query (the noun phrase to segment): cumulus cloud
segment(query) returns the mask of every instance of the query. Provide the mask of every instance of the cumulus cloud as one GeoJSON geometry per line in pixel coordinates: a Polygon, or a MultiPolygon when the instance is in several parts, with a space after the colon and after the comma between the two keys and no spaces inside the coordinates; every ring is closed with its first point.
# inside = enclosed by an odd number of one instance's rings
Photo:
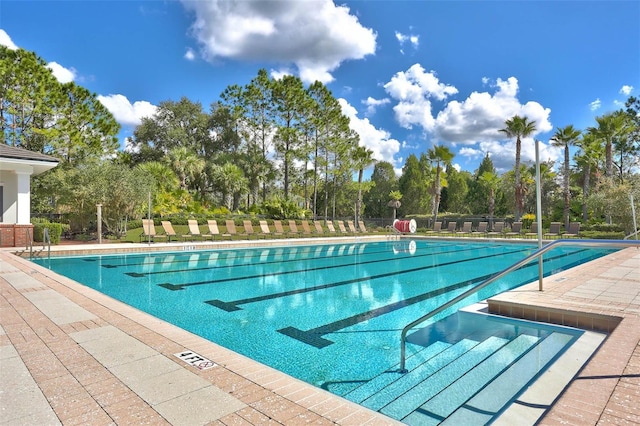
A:
{"type": "MultiPolygon", "coordinates": [[[[515,140],[503,141],[494,140],[481,142],[474,146],[465,146],[459,150],[458,155],[479,162],[488,153],[498,173],[503,173],[513,169],[515,161],[515,140]]],[[[562,148],[556,147],[547,142],[540,142],[539,147],[540,162],[553,161],[557,162],[562,158],[563,152],[562,148]]],[[[521,152],[521,163],[533,165],[535,162],[535,139],[530,137],[522,139],[521,152]]]]}
{"type": "Polygon", "coordinates": [[[302,80],[306,82],[321,81],[325,83],[333,81],[332,73],[344,60],[361,59],[376,52],[376,34],[369,28],[362,26],[346,5],[337,6],[330,0],[305,1],[291,0],[272,1],[254,0],[182,0],[183,6],[194,13],[194,21],[191,27],[191,33],[201,43],[205,59],[227,58],[250,61],[264,61],[295,65],[302,80]]]}
{"type": "Polygon", "coordinates": [[[107,96],[98,95],[97,99],[115,116],[116,121],[123,125],[127,125],[136,126],[140,124],[143,117],[150,117],[154,115],[157,109],[157,107],[146,101],[137,101],[132,104],[124,95],[118,94],[111,94],[107,96]]]}
{"type": "Polygon", "coordinates": [[[11,50],[16,50],[18,49],[17,45],[15,45],[10,36],[2,29],[0,29],[0,45],[4,46],[10,49],[11,50]]]}
{"type": "Polygon", "coordinates": [[[627,96],[629,96],[633,90],[634,89],[633,86],[627,85],[623,85],[619,92],[624,95],[627,96]]]}
{"type": "MultiPolygon", "coordinates": [[[[536,131],[528,138],[522,140],[521,156],[523,162],[535,161],[534,138],[539,134],[548,132],[554,129],[549,119],[551,110],[534,101],[521,104],[517,96],[519,90],[518,81],[514,76],[505,80],[497,79],[494,87],[496,92],[473,92],[463,101],[452,101],[436,116],[433,134],[434,138],[449,143],[461,144],[467,146],[459,151],[460,155],[480,160],[486,153],[490,154],[496,168],[502,172],[513,167],[515,157],[515,140],[505,138],[505,134],[499,130],[505,127],[505,121],[515,115],[525,116],[536,125],[536,131]]],[[[542,161],[559,159],[562,150],[541,143],[540,149],[542,161]]]]}
{"type": "Polygon", "coordinates": [[[515,77],[511,77],[506,80],[497,79],[495,86],[496,90],[493,94],[486,92],[473,92],[463,101],[450,101],[443,110],[439,112],[435,120],[434,133],[437,138],[447,142],[466,144],[474,144],[478,142],[497,141],[504,139],[504,133],[500,132],[506,120],[516,115],[525,116],[531,121],[536,123],[537,130],[534,135],[554,129],[549,120],[550,109],[544,107],[537,102],[530,101],[523,105],[517,97],[518,91],[518,81],[515,77]]]}
{"type": "Polygon", "coordinates": [[[187,48],[187,49],[183,57],[189,61],[191,61],[195,60],[196,56],[195,51],[191,48],[187,48]]]}
{"type": "Polygon", "coordinates": [[[55,78],[61,83],[68,83],[74,81],[76,77],[76,70],[73,68],[67,68],[55,62],[49,62],[47,66],[52,72],[55,78]]]}
{"type": "Polygon", "coordinates": [[[403,34],[397,31],[395,33],[396,38],[398,41],[401,47],[400,51],[403,55],[404,53],[404,45],[409,42],[411,46],[415,49],[417,49],[419,45],[419,37],[420,36],[408,34],[410,35],[403,34]]]}
{"type": "Polygon", "coordinates": [[[425,131],[432,131],[435,123],[432,113],[431,98],[442,101],[451,95],[458,93],[458,89],[452,86],[440,83],[434,71],[426,72],[420,64],[414,64],[405,72],[401,71],[395,74],[388,83],[384,84],[384,88],[391,97],[399,102],[394,107],[395,118],[402,127],[410,129],[415,125],[421,126],[425,131]]]}
{"type": "Polygon", "coordinates": [[[368,97],[367,99],[362,101],[362,102],[367,108],[365,114],[368,116],[375,114],[377,107],[382,106],[383,106],[390,103],[392,101],[388,98],[378,99],[371,98],[373,97],[368,97]]]}
{"type": "Polygon", "coordinates": [[[357,116],[358,111],[343,98],[339,98],[338,101],[341,106],[343,114],[350,119],[350,128],[360,135],[360,144],[372,150],[374,158],[379,161],[386,161],[395,165],[397,161],[393,157],[399,152],[400,146],[400,142],[395,139],[391,138],[390,133],[382,129],[377,128],[366,118],[362,119],[357,116]]]}
{"type": "Polygon", "coordinates": [[[590,108],[591,111],[595,111],[599,109],[601,106],[601,100],[598,98],[589,104],[590,108]]]}
{"type": "Polygon", "coordinates": [[[270,75],[273,79],[277,80],[281,80],[284,77],[290,75],[294,75],[294,74],[290,69],[284,68],[283,69],[279,69],[277,70],[273,69],[270,71],[270,75]]]}
{"type": "MultiPolygon", "coordinates": [[[[521,154],[523,162],[535,160],[533,140],[537,135],[551,131],[553,127],[549,119],[551,110],[534,101],[529,101],[523,104],[518,98],[519,88],[518,81],[514,76],[505,80],[499,79],[492,83],[486,76],[481,82],[490,87],[490,91],[472,92],[465,100],[450,100],[435,116],[432,110],[432,100],[443,100],[459,92],[456,88],[440,81],[433,72],[426,73],[420,65],[416,64],[407,71],[398,73],[384,86],[391,98],[397,102],[394,108],[396,122],[406,128],[416,125],[420,126],[433,142],[461,146],[458,155],[479,161],[487,153],[491,153],[496,167],[504,171],[513,167],[515,147],[515,141],[506,138],[504,133],[499,130],[505,127],[505,121],[515,115],[525,116],[536,125],[536,132],[523,141],[521,154]]],[[[542,143],[541,148],[541,160],[557,160],[561,154],[560,150],[542,143]]]]}

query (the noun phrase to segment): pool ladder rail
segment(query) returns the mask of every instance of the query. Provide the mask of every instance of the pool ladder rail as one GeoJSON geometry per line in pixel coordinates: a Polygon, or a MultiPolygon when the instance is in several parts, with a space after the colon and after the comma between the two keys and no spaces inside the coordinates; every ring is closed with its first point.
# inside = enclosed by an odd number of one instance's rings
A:
{"type": "Polygon", "coordinates": [[[400,373],[407,373],[406,364],[406,337],[409,330],[451,307],[464,299],[476,293],[503,276],[525,265],[534,259],[539,258],[545,253],[558,246],[567,245],[577,245],[589,247],[621,247],[623,248],[635,246],[640,248],[640,241],[636,240],[601,240],[589,239],[585,240],[565,239],[561,239],[552,242],[540,248],[528,256],[485,280],[478,285],[466,291],[437,308],[410,323],[404,327],[401,333],[400,373]]]}
{"type": "Polygon", "coordinates": [[[43,228],[43,244],[41,249],[34,251],[33,242],[34,242],[29,229],[27,229],[27,244],[25,248],[22,252],[16,253],[19,255],[28,251],[30,259],[37,257],[47,249],[47,255],[50,259],[51,247],[51,241],[49,232],[49,228],[43,228]]]}

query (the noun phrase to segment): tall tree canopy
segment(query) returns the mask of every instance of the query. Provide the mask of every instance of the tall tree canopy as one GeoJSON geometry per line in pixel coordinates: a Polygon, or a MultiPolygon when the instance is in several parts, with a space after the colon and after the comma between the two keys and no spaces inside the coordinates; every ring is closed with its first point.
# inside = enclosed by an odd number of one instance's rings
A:
{"type": "Polygon", "coordinates": [[[71,167],[80,165],[88,161],[96,161],[106,156],[113,156],[119,147],[117,137],[120,127],[112,115],[98,100],[96,95],[72,82],[62,84],[57,81],[43,59],[33,53],[22,49],[12,50],[0,45],[0,137],[3,143],[54,156],[60,159],[62,167],[71,167]]]}

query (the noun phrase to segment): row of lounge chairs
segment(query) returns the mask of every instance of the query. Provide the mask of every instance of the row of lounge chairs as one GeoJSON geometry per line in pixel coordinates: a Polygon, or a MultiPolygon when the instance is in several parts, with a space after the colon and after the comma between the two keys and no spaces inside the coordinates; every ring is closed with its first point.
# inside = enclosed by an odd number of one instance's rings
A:
{"type": "MultiPolygon", "coordinates": [[[[491,230],[489,230],[489,222],[479,222],[477,228],[472,229],[472,222],[464,222],[460,228],[457,228],[457,222],[451,220],[446,228],[442,228],[443,222],[435,222],[433,230],[427,231],[428,235],[465,236],[493,237],[536,238],[538,234],[538,222],[533,222],[527,233],[523,228],[523,222],[514,222],[509,229],[504,222],[495,222],[491,230]]],[[[568,229],[564,232],[561,232],[562,223],[558,222],[551,222],[548,232],[543,233],[544,238],[570,238],[579,236],[580,226],[580,222],[571,222],[568,229]]]]}
{"type": "Polygon", "coordinates": [[[189,231],[184,234],[177,234],[170,221],[161,221],[163,232],[157,233],[152,219],[142,219],[143,230],[140,236],[140,241],[150,241],[163,240],[168,242],[181,240],[183,241],[200,239],[205,240],[211,240],[227,238],[232,239],[235,235],[244,238],[267,238],[271,236],[277,237],[306,236],[351,235],[367,232],[364,222],[358,220],[358,226],[352,221],[334,221],[325,221],[326,229],[320,221],[313,221],[313,226],[306,220],[301,221],[300,229],[295,220],[289,220],[286,231],[281,220],[273,220],[273,231],[266,220],[259,220],[260,231],[255,230],[251,220],[243,220],[243,231],[238,231],[234,220],[225,220],[225,232],[221,232],[216,220],[207,220],[207,232],[201,232],[197,220],[188,220],[189,231]]]}

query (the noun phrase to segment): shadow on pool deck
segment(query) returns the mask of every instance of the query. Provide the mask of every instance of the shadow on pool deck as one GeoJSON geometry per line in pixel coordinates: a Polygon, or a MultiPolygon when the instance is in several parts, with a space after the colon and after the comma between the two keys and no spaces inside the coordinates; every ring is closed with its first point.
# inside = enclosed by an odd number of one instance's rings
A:
{"type": "MultiPolygon", "coordinates": [[[[237,354],[16,256],[5,250],[0,252],[0,413],[3,423],[22,424],[197,424],[303,424],[383,425],[397,422],[237,354]],[[184,363],[173,354],[189,350],[218,363],[216,367],[201,371],[184,363]]],[[[548,410],[540,424],[640,423],[640,411],[637,407],[640,391],[640,250],[628,248],[545,279],[545,292],[537,292],[537,282],[491,299],[489,305],[493,312],[521,318],[533,315],[535,319],[571,325],[580,312],[620,322],[599,350],[548,410]]],[[[93,251],[94,245],[77,246],[79,252],[93,251]]]]}

